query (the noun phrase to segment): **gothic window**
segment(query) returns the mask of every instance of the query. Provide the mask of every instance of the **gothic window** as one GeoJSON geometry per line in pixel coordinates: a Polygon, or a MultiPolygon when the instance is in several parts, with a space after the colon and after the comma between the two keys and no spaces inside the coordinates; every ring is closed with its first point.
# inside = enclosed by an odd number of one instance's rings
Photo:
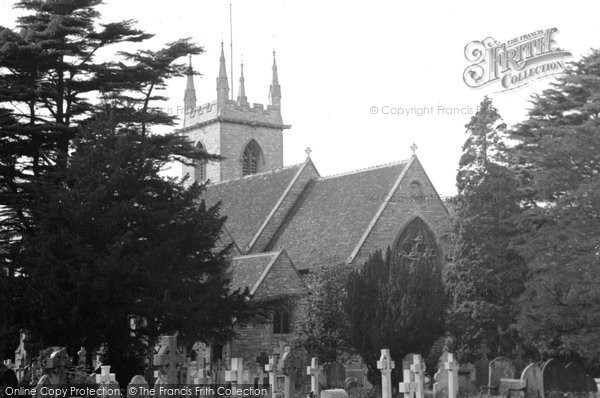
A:
{"type": "Polygon", "coordinates": [[[436,268],[441,260],[440,255],[435,238],[425,223],[421,219],[417,218],[410,222],[399,236],[394,246],[393,254],[398,262],[408,265],[413,266],[421,264],[426,264],[436,268]]]}
{"type": "Polygon", "coordinates": [[[273,334],[286,334],[290,333],[290,329],[289,314],[287,311],[275,311],[273,318],[273,334]]]}
{"type": "MultiPolygon", "coordinates": [[[[204,160],[200,160],[195,162],[195,171],[194,169],[195,176],[194,174],[195,181],[202,182],[206,181],[207,177],[206,166],[206,161],[204,160]]],[[[202,143],[198,142],[197,146],[201,151],[206,152],[206,150],[202,143]]]]}
{"type": "Polygon", "coordinates": [[[243,153],[242,164],[242,175],[245,176],[253,174],[259,173],[263,160],[262,151],[260,147],[256,141],[252,140],[246,147],[243,153]]]}

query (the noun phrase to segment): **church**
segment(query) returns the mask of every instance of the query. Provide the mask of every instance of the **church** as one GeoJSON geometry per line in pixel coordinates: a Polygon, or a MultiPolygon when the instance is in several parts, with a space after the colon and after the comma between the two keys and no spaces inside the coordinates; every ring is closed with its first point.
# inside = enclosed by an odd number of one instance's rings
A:
{"type": "Polygon", "coordinates": [[[248,103],[242,65],[237,100],[231,96],[224,53],[222,45],[216,82],[216,100],[197,106],[193,71],[190,62],[184,99],[186,109],[183,126],[179,131],[208,153],[222,155],[222,161],[199,162],[193,166],[184,166],[183,174],[207,185],[202,198],[210,206],[221,203],[220,211],[227,219],[219,244],[219,248],[229,248],[228,257],[233,290],[248,288],[253,303],[288,303],[274,312],[268,321],[259,325],[238,328],[236,338],[226,342],[213,342],[207,351],[209,364],[221,360],[226,364],[233,356],[246,359],[263,358],[278,345],[290,339],[294,328],[296,303],[307,296],[308,289],[302,277],[314,269],[327,264],[345,264],[349,267],[360,267],[374,251],[390,248],[407,254],[436,252],[436,261],[444,262],[450,223],[448,212],[415,154],[410,159],[330,176],[321,176],[308,148],[306,160],[300,164],[283,166],[283,131],[292,127],[282,121],[282,92],[274,53],[268,106],[248,103]]]}

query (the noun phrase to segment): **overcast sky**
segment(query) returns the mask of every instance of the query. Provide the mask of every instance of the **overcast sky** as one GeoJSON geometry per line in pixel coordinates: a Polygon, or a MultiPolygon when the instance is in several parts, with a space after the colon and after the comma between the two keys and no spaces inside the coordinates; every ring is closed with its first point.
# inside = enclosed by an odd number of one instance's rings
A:
{"type": "MultiPolygon", "coordinates": [[[[501,42],[538,30],[555,27],[560,30],[555,36],[557,45],[572,52],[576,59],[600,44],[599,4],[592,1],[504,1],[500,2],[462,1],[413,1],[233,0],[234,71],[236,96],[241,58],[245,65],[246,91],[250,102],[267,103],[271,72],[272,50],[276,49],[283,96],[282,111],[285,122],[293,127],[284,133],[284,163],[288,165],[304,161],[306,146],[313,148],[312,157],[323,176],[398,161],[409,157],[411,143],[418,144],[418,155],[440,195],[454,195],[456,169],[465,135],[464,127],[471,115],[452,112],[446,108],[474,109],[485,94],[490,95],[506,121],[514,124],[524,118],[530,94],[545,88],[550,79],[538,80],[523,88],[497,94],[498,86],[476,89],[468,88],[463,81],[463,71],[469,64],[463,55],[466,43],[490,36],[501,42]],[[401,116],[382,114],[384,106],[395,108],[434,107],[433,114],[401,116]],[[379,113],[373,114],[372,107],[377,107],[379,113]]],[[[101,10],[105,21],[136,19],[140,28],[157,35],[145,45],[157,49],[161,44],[188,36],[206,49],[206,54],[194,58],[194,67],[205,75],[196,80],[198,103],[204,103],[216,99],[215,80],[218,70],[219,44],[222,38],[229,45],[229,0],[106,0],[101,10]]],[[[182,104],[185,80],[179,79],[171,82],[167,95],[172,99],[165,106],[174,110],[182,104]]],[[[13,0],[0,0],[0,25],[13,27],[17,11],[12,9],[13,0]]]]}

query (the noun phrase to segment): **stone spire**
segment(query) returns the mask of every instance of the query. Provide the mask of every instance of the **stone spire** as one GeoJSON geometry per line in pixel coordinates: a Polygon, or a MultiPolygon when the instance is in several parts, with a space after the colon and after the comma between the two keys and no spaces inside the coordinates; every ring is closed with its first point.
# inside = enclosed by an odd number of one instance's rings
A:
{"type": "Polygon", "coordinates": [[[269,95],[270,105],[279,107],[281,104],[281,88],[279,83],[278,76],[276,61],[275,56],[275,51],[273,51],[273,56],[272,79],[272,83],[270,87],[269,95]]]}
{"type": "Polygon", "coordinates": [[[248,105],[248,102],[245,90],[245,86],[244,69],[244,65],[242,61],[241,66],[241,75],[239,81],[239,90],[237,100],[238,104],[243,105],[248,105]]]}
{"type": "Polygon", "coordinates": [[[224,48],[223,41],[221,41],[221,54],[220,59],[219,74],[217,78],[217,102],[223,102],[229,99],[229,86],[227,74],[226,67],[224,52],[224,48]]]}
{"type": "Polygon", "coordinates": [[[194,73],[192,65],[192,57],[190,54],[189,59],[189,64],[186,72],[187,78],[187,83],[184,96],[184,124],[186,124],[190,114],[194,112],[197,102],[195,89],[194,82],[194,73]]]}

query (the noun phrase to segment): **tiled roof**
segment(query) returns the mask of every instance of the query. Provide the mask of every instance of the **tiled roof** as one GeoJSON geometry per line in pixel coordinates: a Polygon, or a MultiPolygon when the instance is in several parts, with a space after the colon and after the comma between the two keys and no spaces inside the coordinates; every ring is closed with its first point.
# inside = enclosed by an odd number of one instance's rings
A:
{"type": "Polygon", "coordinates": [[[276,171],[258,174],[224,182],[208,185],[202,196],[208,207],[221,201],[221,214],[228,217],[226,224],[227,230],[241,250],[245,250],[267,217],[287,188],[303,164],[299,164],[280,169],[276,171]]]}
{"type": "Polygon", "coordinates": [[[233,291],[238,289],[243,290],[247,287],[251,292],[269,265],[274,262],[281,253],[282,252],[271,252],[269,253],[265,253],[236,257],[229,260],[231,275],[231,287],[233,291]]]}
{"type": "Polygon", "coordinates": [[[366,231],[382,205],[381,196],[389,193],[408,162],[407,161],[314,180],[309,189],[294,208],[294,213],[288,216],[288,221],[283,230],[278,233],[271,247],[285,249],[298,269],[306,269],[326,263],[339,263],[348,259],[366,231]]]}

